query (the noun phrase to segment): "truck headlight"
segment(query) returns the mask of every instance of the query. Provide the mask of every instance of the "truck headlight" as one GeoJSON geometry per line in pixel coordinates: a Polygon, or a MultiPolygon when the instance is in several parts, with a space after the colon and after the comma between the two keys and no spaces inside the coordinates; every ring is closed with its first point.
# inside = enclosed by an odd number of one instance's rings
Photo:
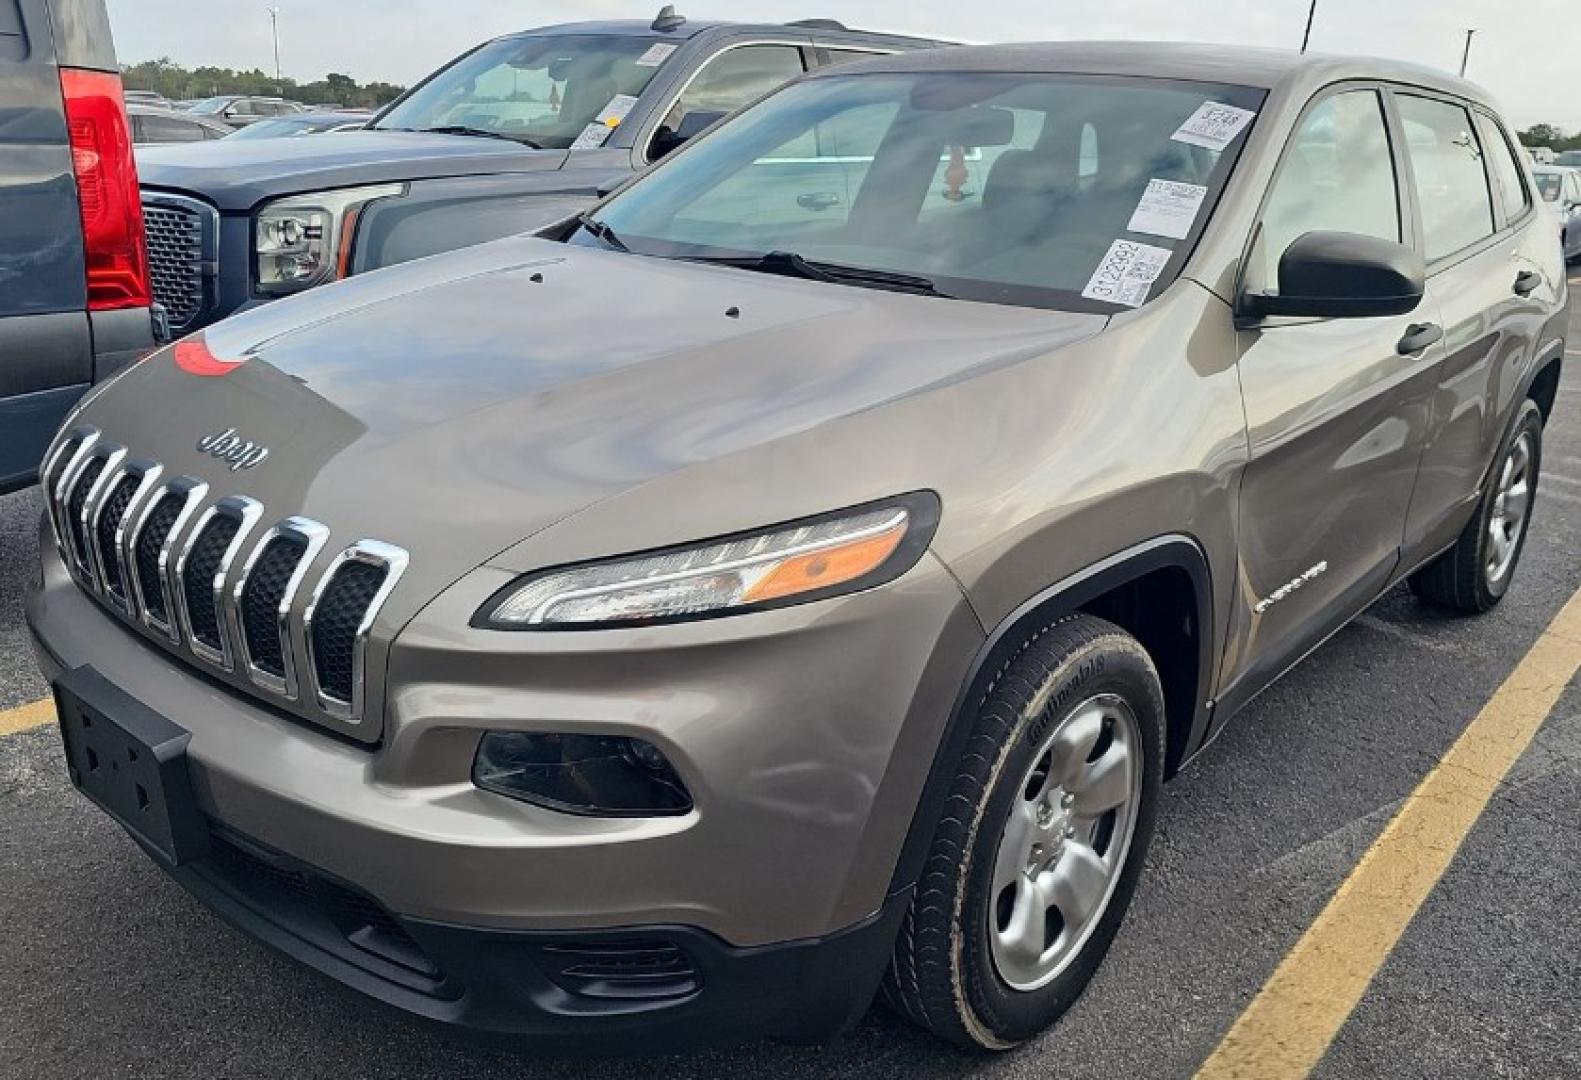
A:
{"type": "Polygon", "coordinates": [[[352,243],[360,214],[375,200],[405,195],[405,184],[388,184],[292,196],[265,205],[256,215],[254,235],[256,281],[260,291],[274,296],[294,293],[346,276],[352,243]]]}
{"type": "Polygon", "coordinates": [[[741,613],[801,603],[868,588],[893,580],[914,566],[930,542],[940,514],[937,495],[922,492],[718,540],[527,575],[487,601],[473,621],[476,626],[497,629],[582,629],[645,625],[741,613]]]}

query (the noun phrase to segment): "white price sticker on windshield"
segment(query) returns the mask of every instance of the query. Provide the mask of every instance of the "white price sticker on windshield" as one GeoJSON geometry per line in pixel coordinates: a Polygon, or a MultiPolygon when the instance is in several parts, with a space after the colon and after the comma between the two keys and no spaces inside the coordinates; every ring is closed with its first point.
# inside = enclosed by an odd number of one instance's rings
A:
{"type": "Polygon", "coordinates": [[[1207,192],[1207,188],[1201,185],[1151,178],[1127,226],[1127,231],[1184,240],[1189,233],[1207,192]]]}
{"type": "Polygon", "coordinates": [[[634,62],[638,66],[657,67],[676,51],[678,46],[674,44],[661,42],[653,45],[634,62]]]}
{"type": "Polygon", "coordinates": [[[1251,121],[1257,113],[1245,109],[1210,101],[1202,104],[1171,136],[1173,140],[1221,152],[1251,121]]]}
{"type": "Polygon", "coordinates": [[[587,125],[572,143],[569,149],[577,150],[601,147],[614,130],[601,123],[595,122],[587,125]]]}
{"type": "Polygon", "coordinates": [[[1137,308],[1145,302],[1154,282],[1161,274],[1171,255],[1170,249],[1124,240],[1115,240],[1082,292],[1083,297],[1137,308]]]}
{"type": "Polygon", "coordinates": [[[596,119],[608,128],[612,129],[618,126],[630,112],[637,102],[637,97],[630,95],[618,94],[598,113],[596,119]]]}

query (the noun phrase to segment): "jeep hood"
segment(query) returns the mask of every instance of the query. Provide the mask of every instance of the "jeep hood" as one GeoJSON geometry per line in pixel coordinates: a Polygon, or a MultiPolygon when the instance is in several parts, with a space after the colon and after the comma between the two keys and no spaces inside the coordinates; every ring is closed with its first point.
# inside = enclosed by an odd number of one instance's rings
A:
{"type": "Polygon", "coordinates": [[[412,553],[406,579],[420,600],[520,541],[600,501],[652,481],[800,434],[995,367],[1040,355],[1100,331],[1106,317],[926,298],[515,238],[346,281],[233,318],[132,368],[84,408],[81,420],[168,470],[208,481],[212,495],[245,494],[264,503],[266,523],[298,513],[330,526],[334,545],[374,537],[412,553]],[[249,469],[198,450],[201,438],[229,431],[269,453],[249,469]]]}
{"type": "Polygon", "coordinates": [[[450,177],[558,170],[569,156],[566,150],[536,150],[511,141],[464,136],[365,130],[295,138],[236,140],[142,148],[136,153],[140,182],[145,187],[186,192],[206,199],[223,211],[247,211],[265,200],[292,194],[368,184],[450,177]]]}

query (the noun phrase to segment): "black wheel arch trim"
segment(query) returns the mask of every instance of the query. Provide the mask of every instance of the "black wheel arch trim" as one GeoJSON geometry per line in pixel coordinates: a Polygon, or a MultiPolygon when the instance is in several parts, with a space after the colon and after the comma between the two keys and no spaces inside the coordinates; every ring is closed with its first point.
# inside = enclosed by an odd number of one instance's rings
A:
{"type": "Polygon", "coordinates": [[[1197,700],[1185,744],[1169,753],[1170,760],[1182,764],[1207,741],[1212,717],[1211,693],[1217,632],[1209,558],[1195,538],[1184,534],[1167,534],[1126,548],[1069,576],[1028,598],[989,631],[972,662],[952,706],[896,865],[890,888],[891,895],[912,887],[920,875],[947,797],[954,768],[970,735],[972,707],[1001,666],[1037,627],[1075,613],[1104,595],[1157,570],[1178,569],[1189,577],[1195,602],[1198,636],[1197,700]]]}

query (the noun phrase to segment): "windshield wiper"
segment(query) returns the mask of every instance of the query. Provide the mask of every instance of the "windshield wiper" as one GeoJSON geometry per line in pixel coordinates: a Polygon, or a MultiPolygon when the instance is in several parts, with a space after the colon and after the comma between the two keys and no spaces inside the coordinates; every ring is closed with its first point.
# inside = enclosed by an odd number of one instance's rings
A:
{"type": "Polygon", "coordinates": [[[395,129],[421,133],[454,135],[495,139],[515,142],[536,150],[545,149],[540,144],[524,136],[514,136],[495,131],[462,125],[444,125],[432,127],[415,129],[395,129]]]}
{"type": "Polygon", "coordinates": [[[617,251],[629,253],[630,249],[617,235],[608,224],[585,213],[578,216],[577,220],[580,226],[593,236],[617,251]]]}
{"type": "Polygon", "coordinates": [[[774,250],[760,256],[694,257],[694,261],[826,282],[862,286],[938,297],[949,298],[948,294],[939,289],[933,280],[924,276],[818,260],[809,260],[794,251],[774,250]]]}

